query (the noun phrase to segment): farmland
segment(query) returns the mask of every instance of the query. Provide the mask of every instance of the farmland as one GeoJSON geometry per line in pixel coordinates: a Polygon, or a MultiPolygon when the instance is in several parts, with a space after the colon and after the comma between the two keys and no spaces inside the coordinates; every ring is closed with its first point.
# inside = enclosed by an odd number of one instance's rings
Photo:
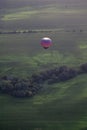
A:
{"type": "MultiPolygon", "coordinates": [[[[0,6],[0,32],[4,32],[0,34],[0,77],[7,75],[10,76],[14,76],[22,78],[30,78],[32,74],[37,74],[41,72],[65,65],[71,67],[78,68],[82,64],[87,62],[87,15],[87,11],[86,7],[87,3],[85,0],[82,3],[80,0],[64,2],[63,0],[59,1],[54,0],[41,2],[37,0],[37,2],[29,0],[29,1],[25,0],[25,2],[21,0],[17,2],[8,0],[4,6],[3,2],[6,0],[2,0],[0,6]],[[54,44],[48,49],[44,50],[40,44],[41,38],[47,36],[51,38],[54,44]],[[13,31],[17,32],[13,34],[7,32],[11,32],[13,31]],[[31,32],[27,33],[27,31],[28,30],[31,32]],[[26,33],[23,32],[26,30],[26,33]]],[[[6,94],[0,93],[0,130],[87,130],[87,74],[82,74],[68,81],[52,84],[49,85],[47,82],[44,83],[42,88],[34,97],[28,98],[15,98],[6,94]]]]}

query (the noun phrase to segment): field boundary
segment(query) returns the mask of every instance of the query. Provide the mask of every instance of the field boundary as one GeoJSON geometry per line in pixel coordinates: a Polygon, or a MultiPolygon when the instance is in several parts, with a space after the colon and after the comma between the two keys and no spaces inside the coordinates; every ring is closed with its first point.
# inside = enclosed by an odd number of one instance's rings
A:
{"type": "Polygon", "coordinates": [[[15,30],[5,31],[7,30],[3,31],[0,31],[0,34],[18,34],[31,33],[43,33],[56,32],[77,32],[77,31],[81,33],[82,32],[87,32],[87,30],[80,29],[76,30],[78,29],[69,29],[60,28],[56,29],[42,29],[36,30],[38,29],[32,30],[27,30],[29,29],[23,30],[17,30],[13,31],[15,30]]]}

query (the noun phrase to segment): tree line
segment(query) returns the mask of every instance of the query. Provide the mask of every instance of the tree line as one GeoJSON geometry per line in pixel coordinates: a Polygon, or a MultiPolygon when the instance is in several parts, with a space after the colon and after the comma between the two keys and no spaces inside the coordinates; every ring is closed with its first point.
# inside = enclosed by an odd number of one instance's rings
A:
{"type": "Polygon", "coordinates": [[[0,31],[0,34],[16,34],[29,33],[40,33],[49,32],[53,32],[53,30],[16,30],[14,31],[0,31]]]}
{"type": "Polygon", "coordinates": [[[82,64],[77,68],[72,68],[65,66],[56,67],[56,68],[48,70],[41,72],[38,74],[33,74],[30,78],[22,79],[21,79],[17,77],[5,75],[5,76],[0,77],[0,91],[1,93],[5,93],[15,97],[31,97],[37,94],[41,88],[42,88],[44,83],[47,82],[49,83],[47,84],[50,84],[62,82],[69,80],[77,76],[78,75],[85,73],[87,73],[87,63],[83,64],[82,64]]]}
{"type": "Polygon", "coordinates": [[[52,32],[57,32],[62,31],[65,32],[63,31],[68,32],[80,32],[81,33],[85,31],[83,29],[75,30],[77,29],[67,30],[62,30],[52,29],[54,30],[49,29],[47,30],[20,30],[6,31],[0,31],[0,34],[18,34],[31,33],[39,33],[52,32]]]}

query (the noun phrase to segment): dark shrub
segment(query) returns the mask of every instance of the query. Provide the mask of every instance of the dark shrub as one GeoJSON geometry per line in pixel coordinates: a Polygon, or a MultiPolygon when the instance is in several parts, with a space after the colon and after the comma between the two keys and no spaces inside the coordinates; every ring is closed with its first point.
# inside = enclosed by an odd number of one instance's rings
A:
{"type": "Polygon", "coordinates": [[[54,77],[56,78],[50,79],[48,80],[48,84],[58,83],[60,80],[58,77],[54,77]]]}
{"type": "Polygon", "coordinates": [[[9,92],[13,91],[14,87],[9,80],[2,80],[0,83],[0,88],[2,92],[7,93],[11,93],[9,92]]]}
{"type": "Polygon", "coordinates": [[[26,92],[23,90],[16,90],[12,92],[11,95],[17,97],[25,97],[26,96],[26,92]]]}
{"type": "Polygon", "coordinates": [[[77,70],[76,70],[72,68],[71,67],[68,71],[69,75],[69,78],[73,78],[78,75],[78,74],[77,70]]]}
{"type": "Polygon", "coordinates": [[[80,66],[80,72],[83,73],[87,73],[87,63],[83,64],[80,66]]]}
{"type": "Polygon", "coordinates": [[[15,90],[25,90],[29,88],[29,84],[30,83],[26,82],[21,81],[21,82],[16,83],[14,87],[15,90]]]}
{"type": "Polygon", "coordinates": [[[68,67],[66,66],[61,66],[60,68],[59,66],[59,71],[57,72],[61,73],[68,70],[68,67]]]}
{"type": "Polygon", "coordinates": [[[62,81],[65,81],[75,77],[76,75],[77,77],[77,71],[73,69],[68,69],[64,71],[59,75],[59,79],[62,81]]]}
{"type": "Polygon", "coordinates": [[[32,91],[28,90],[26,90],[26,97],[30,97],[34,95],[34,93],[32,91]]]}

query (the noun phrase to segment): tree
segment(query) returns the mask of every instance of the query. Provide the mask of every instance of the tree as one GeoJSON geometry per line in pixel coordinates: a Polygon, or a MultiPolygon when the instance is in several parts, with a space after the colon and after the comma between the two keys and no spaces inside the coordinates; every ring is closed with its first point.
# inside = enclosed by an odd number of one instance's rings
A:
{"type": "Polygon", "coordinates": [[[2,92],[7,93],[11,93],[12,90],[13,92],[14,87],[9,80],[2,80],[0,83],[0,88],[2,92]]]}
{"type": "Polygon", "coordinates": [[[80,66],[80,72],[83,73],[87,73],[87,63],[83,64],[80,66]]]}
{"type": "Polygon", "coordinates": [[[26,96],[26,92],[23,90],[16,90],[12,92],[11,95],[17,97],[25,97],[26,96]]]}
{"type": "Polygon", "coordinates": [[[59,66],[58,74],[68,70],[68,67],[66,66],[61,66],[60,68],[59,66]]]}
{"type": "Polygon", "coordinates": [[[76,75],[77,77],[77,71],[71,68],[67,68],[69,69],[63,71],[59,76],[59,78],[61,81],[65,81],[75,77],[76,75]]]}
{"type": "Polygon", "coordinates": [[[33,92],[29,90],[26,90],[26,96],[29,97],[33,96],[33,92]]]}

